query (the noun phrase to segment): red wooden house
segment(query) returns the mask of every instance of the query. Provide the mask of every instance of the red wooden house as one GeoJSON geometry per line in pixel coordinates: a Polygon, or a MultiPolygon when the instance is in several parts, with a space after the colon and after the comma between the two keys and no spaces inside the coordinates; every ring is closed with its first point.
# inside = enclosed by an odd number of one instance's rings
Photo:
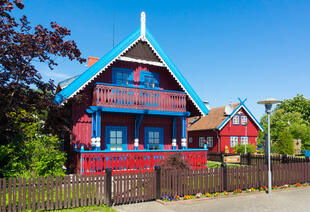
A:
{"type": "Polygon", "coordinates": [[[192,117],[189,119],[188,134],[188,148],[202,148],[207,147],[210,152],[233,152],[233,147],[239,144],[252,144],[256,145],[256,141],[258,134],[259,130],[264,130],[260,124],[255,118],[248,108],[244,105],[245,99],[243,102],[239,99],[241,103],[231,104],[215,108],[210,109],[208,115],[201,117],[192,117]]]}
{"type": "Polygon", "coordinates": [[[78,155],[76,162],[76,171],[87,174],[101,172],[108,168],[121,171],[153,169],[155,165],[167,155],[181,152],[184,158],[189,161],[193,168],[206,167],[206,150],[188,149],[186,125],[187,118],[191,116],[205,116],[209,111],[178,69],[164,52],[151,34],[145,27],[145,14],[141,13],[141,26],[100,59],[90,58],[89,63],[89,68],[82,74],[59,84],[56,99],[56,103],[70,105],[72,113],[72,124],[71,149],[73,145],[78,155]]]}

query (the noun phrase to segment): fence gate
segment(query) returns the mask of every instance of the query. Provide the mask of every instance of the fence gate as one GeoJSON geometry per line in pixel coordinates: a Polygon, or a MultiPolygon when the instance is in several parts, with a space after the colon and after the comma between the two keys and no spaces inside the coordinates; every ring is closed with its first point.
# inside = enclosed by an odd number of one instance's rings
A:
{"type": "Polygon", "coordinates": [[[152,200],[156,199],[156,171],[151,171],[149,172],[136,172],[128,173],[114,172],[112,178],[112,200],[114,204],[132,203],[144,201],[152,200]]]}

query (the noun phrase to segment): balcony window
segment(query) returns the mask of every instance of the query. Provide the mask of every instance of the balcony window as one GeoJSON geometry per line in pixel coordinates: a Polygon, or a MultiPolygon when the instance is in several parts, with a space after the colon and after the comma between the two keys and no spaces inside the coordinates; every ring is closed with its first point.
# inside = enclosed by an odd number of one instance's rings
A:
{"type": "Polygon", "coordinates": [[[163,149],[163,128],[151,127],[146,127],[145,130],[145,145],[146,149],[153,150],[163,149]]]}
{"type": "Polygon", "coordinates": [[[113,68],[112,71],[112,83],[114,84],[121,85],[125,85],[130,86],[128,85],[133,85],[133,71],[131,69],[117,68],[113,68]]]}
{"type": "Polygon", "coordinates": [[[140,71],[140,83],[141,87],[143,87],[149,89],[157,89],[159,86],[159,77],[158,73],[144,71],[140,71]]]}

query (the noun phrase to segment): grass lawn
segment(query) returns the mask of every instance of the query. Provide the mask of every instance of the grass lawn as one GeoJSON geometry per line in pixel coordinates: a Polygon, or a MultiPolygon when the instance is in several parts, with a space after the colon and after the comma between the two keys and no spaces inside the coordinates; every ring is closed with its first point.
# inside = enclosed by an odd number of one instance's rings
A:
{"type": "Polygon", "coordinates": [[[56,211],[73,212],[97,212],[95,211],[102,212],[116,212],[116,210],[110,207],[105,206],[107,205],[102,205],[100,206],[96,206],[82,207],[69,209],[55,210],[56,211]]]}
{"type": "MultiPolygon", "coordinates": [[[[213,161],[209,161],[208,159],[207,163],[207,167],[210,168],[220,168],[221,166],[221,162],[213,161]]],[[[227,167],[239,167],[242,165],[238,164],[229,164],[228,162],[227,167]]]]}

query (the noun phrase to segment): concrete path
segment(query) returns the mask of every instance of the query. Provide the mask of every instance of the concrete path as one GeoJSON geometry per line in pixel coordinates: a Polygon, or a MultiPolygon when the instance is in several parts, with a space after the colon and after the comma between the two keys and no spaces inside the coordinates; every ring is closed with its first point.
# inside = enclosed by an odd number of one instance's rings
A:
{"type": "Polygon", "coordinates": [[[310,188],[309,187],[305,188],[299,188],[295,189],[279,190],[275,191],[270,195],[263,192],[252,193],[244,195],[238,195],[224,198],[214,199],[192,202],[187,202],[169,205],[164,205],[155,201],[142,203],[123,205],[113,207],[119,212],[188,212],[186,211],[195,212],[216,211],[227,212],[239,212],[243,211],[258,212],[272,211],[273,212],[297,212],[310,211],[310,188]]]}

